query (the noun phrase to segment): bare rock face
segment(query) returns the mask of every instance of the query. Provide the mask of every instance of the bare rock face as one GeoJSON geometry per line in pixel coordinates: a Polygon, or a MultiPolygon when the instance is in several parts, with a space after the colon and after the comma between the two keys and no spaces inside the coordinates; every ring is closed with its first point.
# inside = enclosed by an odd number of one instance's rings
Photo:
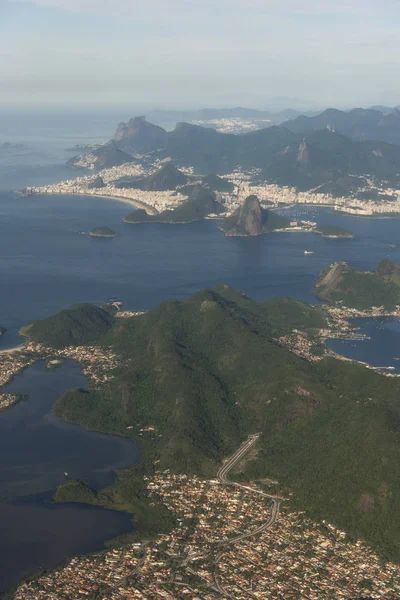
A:
{"type": "Polygon", "coordinates": [[[242,206],[238,209],[229,217],[225,221],[223,228],[226,234],[232,236],[253,236],[260,235],[263,230],[263,219],[262,210],[258,199],[254,194],[246,198],[242,206]]]}
{"type": "Polygon", "coordinates": [[[310,158],[309,151],[306,141],[303,139],[299,146],[296,163],[297,162],[302,168],[307,168],[310,162],[310,158]]]}
{"type": "Polygon", "coordinates": [[[249,235],[260,235],[262,231],[262,213],[259,201],[256,196],[252,195],[247,198],[240,210],[238,222],[238,227],[243,230],[249,235]]]}
{"type": "Polygon", "coordinates": [[[128,123],[120,123],[113,138],[119,148],[131,152],[144,153],[163,148],[165,146],[167,138],[167,132],[162,128],[148,122],[144,116],[132,118],[128,123]]]}

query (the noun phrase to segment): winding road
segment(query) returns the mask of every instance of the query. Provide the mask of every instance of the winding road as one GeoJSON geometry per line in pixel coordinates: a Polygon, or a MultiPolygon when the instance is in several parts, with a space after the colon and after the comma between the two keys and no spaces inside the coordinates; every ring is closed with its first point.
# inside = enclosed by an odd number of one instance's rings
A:
{"type": "MultiPolygon", "coordinates": [[[[271,502],[271,513],[267,521],[257,528],[243,533],[235,537],[220,543],[221,549],[216,556],[214,563],[215,570],[228,546],[236,544],[244,540],[261,534],[270,527],[271,527],[278,517],[280,505],[282,498],[270,495],[260,490],[256,490],[250,487],[228,480],[228,473],[236,466],[249,451],[259,438],[261,433],[250,435],[247,439],[232,456],[225,461],[218,471],[217,476],[219,480],[222,484],[234,486],[253,493],[257,493],[268,498],[271,502]]],[[[214,585],[216,590],[221,594],[227,598],[233,598],[224,588],[217,577],[214,574],[214,585]]],[[[254,597],[252,593],[246,590],[250,597],[254,597]]]]}

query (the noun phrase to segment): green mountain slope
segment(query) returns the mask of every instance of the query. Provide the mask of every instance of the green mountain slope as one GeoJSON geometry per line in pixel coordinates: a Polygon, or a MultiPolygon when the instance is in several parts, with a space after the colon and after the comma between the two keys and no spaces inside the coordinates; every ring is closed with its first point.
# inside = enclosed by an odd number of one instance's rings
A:
{"type": "Polygon", "coordinates": [[[55,315],[33,323],[21,329],[21,333],[33,341],[39,343],[56,348],[62,348],[68,346],[75,346],[88,344],[96,340],[99,336],[103,335],[112,327],[114,320],[112,316],[104,309],[88,304],[78,304],[55,315]]]}
{"type": "Polygon", "coordinates": [[[145,456],[159,460],[157,468],[214,476],[219,462],[237,447],[247,434],[262,431],[258,454],[247,465],[244,477],[272,477],[295,492],[295,504],[318,518],[324,518],[367,540],[385,556],[400,560],[400,464],[398,452],[400,437],[400,382],[360,367],[332,359],[310,364],[277,344],[273,339],[296,328],[301,329],[325,326],[323,311],[285,298],[258,304],[227,287],[222,286],[204,291],[183,302],[169,301],[143,316],[118,320],[101,342],[112,346],[123,357],[117,377],[101,390],[71,391],[57,402],[54,412],[65,419],[92,429],[134,436],[144,427],[155,427],[155,433],[141,433],[145,456]]]}
{"type": "Polygon", "coordinates": [[[316,287],[316,295],[322,299],[332,302],[341,302],[348,307],[360,309],[366,309],[383,306],[388,309],[392,309],[400,303],[400,265],[391,260],[385,259],[380,263],[374,272],[365,272],[352,269],[345,263],[336,263],[321,272],[316,287]]]}

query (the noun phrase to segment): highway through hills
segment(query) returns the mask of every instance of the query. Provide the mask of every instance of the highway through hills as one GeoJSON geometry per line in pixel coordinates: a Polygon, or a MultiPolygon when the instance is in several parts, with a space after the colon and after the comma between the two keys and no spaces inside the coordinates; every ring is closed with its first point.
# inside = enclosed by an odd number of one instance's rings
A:
{"type": "MultiPolygon", "coordinates": [[[[188,575],[200,577],[207,587],[226,599],[231,600],[236,600],[223,586],[217,574],[219,564],[226,551],[247,539],[255,538],[271,527],[278,517],[280,505],[282,498],[268,494],[261,490],[229,480],[229,474],[244,458],[250,451],[259,439],[261,432],[249,436],[240,446],[233,455],[225,460],[217,472],[217,477],[221,485],[234,486],[241,489],[245,492],[264,496],[270,508],[268,519],[258,527],[238,533],[235,537],[224,539],[216,543],[212,552],[207,552],[202,556],[193,552],[190,542],[191,534],[195,525],[197,512],[201,513],[204,499],[209,488],[210,482],[205,485],[193,516],[192,523],[188,530],[187,543],[176,553],[167,556],[177,564],[171,575],[171,580],[177,585],[187,585],[174,579],[177,572],[183,569],[188,575]],[[194,568],[193,563],[200,558],[208,561],[211,568],[211,575],[207,576],[201,571],[194,568]]],[[[239,588],[251,598],[258,598],[251,591],[239,588]]],[[[139,568],[145,563],[145,552],[144,557],[139,568]]]]}
{"type": "MultiPolygon", "coordinates": [[[[264,492],[229,480],[228,476],[230,472],[246,455],[258,440],[261,434],[257,433],[249,436],[232,456],[225,461],[218,471],[217,476],[220,482],[225,485],[232,485],[243,489],[248,492],[257,493],[268,498],[271,502],[271,512],[267,521],[257,528],[243,533],[220,543],[221,550],[217,553],[214,562],[214,569],[216,570],[219,562],[229,546],[235,545],[247,539],[259,535],[272,526],[278,518],[280,505],[282,498],[264,493],[264,492]]],[[[216,575],[214,575],[214,588],[222,595],[226,598],[234,600],[233,598],[224,588],[216,575]]],[[[250,591],[246,590],[250,597],[255,597],[250,591]]]]}

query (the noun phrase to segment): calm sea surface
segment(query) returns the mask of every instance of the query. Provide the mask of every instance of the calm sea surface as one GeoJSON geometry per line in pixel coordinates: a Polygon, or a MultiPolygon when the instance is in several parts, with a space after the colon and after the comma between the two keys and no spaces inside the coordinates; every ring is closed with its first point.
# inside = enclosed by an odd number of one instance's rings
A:
{"type": "Polygon", "coordinates": [[[138,460],[140,453],[138,446],[125,439],[86,431],[80,428],[63,422],[51,413],[52,405],[67,389],[86,386],[86,380],[77,364],[67,360],[62,366],[52,371],[47,371],[43,362],[35,364],[16,377],[6,389],[12,393],[28,394],[28,399],[8,410],[0,412],[0,519],[0,593],[17,582],[22,576],[40,568],[54,566],[71,554],[93,551],[102,548],[104,540],[130,530],[131,526],[128,515],[107,510],[78,505],[53,505],[51,499],[54,488],[69,479],[84,479],[97,488],[110,484],[114,479],[113,469],[129,467],[138,460]]]}
{"type": "MultiPolygon", "coordinates": [[[[385,256],[400,261],[400,220],[360,219],[334,214],[328,209],[292,209],[285,214],[310,218],[322,223],[343,226],[355,233],[355,240],[328,240],[308,233],[277,233],[257,238],[226,238],[218,229],[218,221],[209,221],[187,225],[129,225],[121,222],[131,207],[119,202],[88,197],[50,196],[23,198],[12,192],[27,185],[59,181],[79,174],[62,165],[74,153],[64,150],[77,143],[100,142],[111,136],[116,122],[108,117],[88,122],[84,119],[16,120],[0,115],[0,323],[9,330],[0,340],[0,348],[14,347],[21,341],[18,331],[20,326],[50,315],[77,302],[103,303],[109,296],[121,296],[129,309],[149,309],[168,298],[184,299],[200,289],[223,282],[244,291],[255,300],[263,300],[276,296],[289,296],[316,304],[313,290],[319,270],[335,261],[345,260],[354,268],[373,269],[385,256]],[[78,234],[98,226],[109,226],[120,235],[112,239],[98,239],[78,234]],[[1,148],[4,141],[23,144],[23,148],[1,148]],[[311,250],[315,254],[304,256],[304,250],[311,250]]],[[[74,478],[81,477],[100,487],[111,480],[113,469],[133,464],[138,458],[138,447],[123,440],[91,433],[63,423],[51,415],[51,405],[68,388],[86,385],[78,365],[67,363],[53,373],[46,372],[42,364],[35,365],[14,380],[9,390],[29,393],[29,400],[0,415],[0,497],[7,498],[0,506],[0,591],[5,589],[25,574],[42,566],[50,567],[72,553],[91,551],[102,546],[104,540],[130,528],[129,517],[111,511],[79,506],[53,506],[50,501],[52,490],[65,479],[64,471],[74,478]]],[[[379,366],[400,366],[393,358],[400,357],[400,323],[392,320],[362,321],[362,331],[373,337],[370,341],[350,342],[330,341],[331,348],[348,356],[379,366]]]]}

